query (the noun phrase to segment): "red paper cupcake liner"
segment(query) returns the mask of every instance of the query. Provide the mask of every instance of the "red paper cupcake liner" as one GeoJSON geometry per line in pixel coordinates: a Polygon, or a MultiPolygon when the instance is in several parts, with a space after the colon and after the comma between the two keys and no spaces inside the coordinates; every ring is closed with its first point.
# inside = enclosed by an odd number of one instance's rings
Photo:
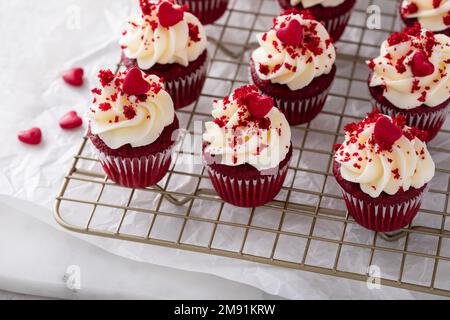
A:
{"type": "Polygon", "coordinates": [[[333,41],[338,41],[341,37],[344,32],[347,25],[349,21],[351,15],[351,11],[349,11],[344,14],[338,17],[326,20],[323,20],[324,25],[333,41]]]}
{"type": "Polygon", "coordinates": [[[178,3],[183,5],[186,4],[189,6],[189,11],[199,18],[199,19],[203,25],[211,24],[217,20],[222,17],[222,16],[226,11],[228,4],[228,0],[176,0],[178,3]]]}
{"type": "Polygon", "coordinates": [[[148,156],[129,158],[117,156],[111,156],[101,152],[99,158],[103,168],[108,177],[116,183],[123,186],[131,188],[145,188],[157,184],[165,176],[169,169],[171,162],[171,158],[173,146],[172,147],[161,152],[148,156]]]}
{"type": "Polygon", "coordinates": [[[310,122],[321,112],[327,99],[328,94],[331,87],[331,85],[324,91],[316,96],[299,100],[286,100],[282,98],[271,96],[273,99],[275,104],[285,116],[291,126],[298,125],[310,122]]]}
{"type": "Polygon", "coordinates": [[[427,137],[427,141],[430,141],[434,139],[444,124],[446,120],[449,109],[449,105],[443,108],[436,108],[436,110],[431,109],[427,112],[416,112],[400,111],[389,106],[383,104],[373,98],[373,103],[380,112],[387,115],[391,116],[395,116],[402,115],[406,117],[407,121],[407,125],[411,127],[415,127],[428,133],[427,137]]]}
{"type": "Polygon", "coordinates": [[[362,199],[360,199],[342,189],[343,194],[349,214],[353,217],[356,222],[362,226],[368,229],[379,232],[388,232],[400,229],[410,224],[417,214],[422,202],[423,192],[414,197],[395,204],[383,204],[371,202],[370,203],[362,199]]]}
{"type": "Polygon", "coordinates": [[[205,59],[205,61],[199,68],[195,70],[190,74],[184,77],[173,80],[169,80],[165,79],[164,85],[166,90],[170,95],[174,103],[174,108],[179,109],[187,106],[198,100],[206,80],[207,67],[208,63],[208,59],[205,59]]]}
{"type": "Polygon", "coordinates": [[[206,164],[210,178],[215,189],[218,194],[224,201],[236,206],[250,208],[261,206],[273,200],[280,191],[287,175],[288,168],[290,161],[287,161],[284,166],[279,168],[277,173],[273,175],[263,175],[258,179],[241,179],[228,176],[218,172],[207,165],[206,164]]]}

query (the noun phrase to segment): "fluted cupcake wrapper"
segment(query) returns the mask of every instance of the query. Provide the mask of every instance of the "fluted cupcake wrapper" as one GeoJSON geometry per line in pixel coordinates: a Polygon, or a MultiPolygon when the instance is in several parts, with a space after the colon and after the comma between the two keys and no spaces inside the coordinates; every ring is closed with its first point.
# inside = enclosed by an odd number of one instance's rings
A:
{"type": "Polygon", "coordinates": [[[171,162],[171,158],[173,146],[172,147],[162,152],[143,157],[137,157],[131,158],[105,155],[107,154],[100,152],[99,158],[103,168],[108,177],[116,183],[123,186],[131,188],[145,188],[157,184],[166,174],[169,169],[171,162]]]}
{"type": "Polygon", "coordinates": [[[227,8],[228,4],[228,0],[176,0],[180,4],[188,4],[189,8],[189,11],[199,18],[202,24],[210,24],[214,22],[220,18],[225,12],[227,8]]]}
{"type": "Polygon", "coordinates": [[[190,74],[184,77],[174,80],[165,80],[165,88],[172,98],[174,105],[175,109],[179,109],[187,106],[194,102],[199,98],[206,79],[206,75],[208,63],[209,59],[205,59],[204,63],[190,74]]]}
{"type": "Polygon", "coordinates": [[[285,116],[290,125],[298,125],[310,122],[321,112],[327,99],[328,94],[331,87],[331,84],[327,89],[318,95],[313,97],[304,99],[296,100],[287,100],[279,97],[271,96],[273,98],[275,105],[285,116]]]}
{"type": "Polygon", "coordinates": [[[206,165],[210,178],[215,189],[218,194],[224,201],[236,206],[249,208],[261,206],[273,200],[280,191],[285,180],[287,173],[290,160],[282,167],[278,168],[278,172],[273,175],[263,175],[258,179],[245,179],[233,178],[218,172],[210,167],[206,165]]]}
{"type": "Polygon", "coordinates": [[[405,110],[405,112],[401,112],[383,104],[374,99],[372,99],[374,105],[379,109],[381,113],[391,116],[395,116],[402,115],[406,117],[407,121],[407,125],[411,127],[415,127],[428,133],[427,141],[430,141],[434,139],[444,124],[446,120],[447,115],[449,111],[449,106],[437,110],[433,110],[430,107],[430,112],[422,113],[411,113],[405,110]]]}
{"type": "Polygon", "coordinates": [[[342,189],[343,194],[349,214],[353,217],[356,222],[362,226],[368,229],[379,232],[388,232],[400,229],[410,224],[417,214],[422,202],[424,192],[423,192],[416,196],[399,203],[387,205],[365,201],[356,197],[342,189]]]}
{"type": "Polygon", "coordinates": [[[341,37],[344,32],[347,25],[349,21],[351,14],[351,10],[338,17],[331,19],[323,21],[325,26],[325,27],[333,40],[334,41],[338,41],[341,37]]]}

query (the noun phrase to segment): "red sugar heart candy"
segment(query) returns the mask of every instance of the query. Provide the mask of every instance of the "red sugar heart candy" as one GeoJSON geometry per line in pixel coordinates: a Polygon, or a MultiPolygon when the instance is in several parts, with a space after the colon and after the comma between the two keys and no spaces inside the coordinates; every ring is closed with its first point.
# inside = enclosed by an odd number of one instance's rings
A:
{"type": "Polygon", "coordinates": [[[303,28],[301,24],[296,20],[291,20],[287,26],[278,30],[276,34],[279,40],[285,44],[285,45],[297,47],[301,45],[303,38],[303,28]]]}
{"type": "Polygon", "coordinates": [[[388,117],[382,116],[377,121],[375,124],[374,133],[375,142],[380,146],[382,150],[391,150],[394,143],[403,135],[402,131],[399,127],[392,123],[392,122],[388,117]]]}
{"type": "Polygon", "coordinates": [[[255,92],[254,92],[247,95],[246,100],[247,108],[248,110],[254,118],[258,119],[262,119],[269,113],[272,108],[274,104],[273,100],[269,97],[261,95],[255,92]]]}
{"type": "Polygon", "coordinates": [[[143,77],[141,70],[136,67],[129,70],[124,80],[122,88],[125,93],[129,95],[133,95],[137,96],[146,94],[151,88],[150,83],[146,81],[143,77]]]}
{"type": "Polygon", "coordinates": [[[414,76],[419,77],[424,77],[429,75],[433,73],[435,69],[434,70],[434,65],[430,62],[425,52],[421,50],[422,51],[417,51],[414,55],[411,61],[411,69],[414,76]]]}
{"type": "Polygon", "coordinates": [[[160,24],[164,27],[168,28],[177,24],[184,19],[184,10],[181,8],[174,8],[173,4],[169,2],[163,2],[159,7],[159,9],[157,15],[160,24]]]}
{"type": "Polygon", "coordinates": [[[82,68],[73,68],[63,72],[62,76],[64,81],[69,85],[78,87],[83,85],[83,81],[84,71],[82,68]]]}
{"type": "Polygon", "coordinates": [[[21,142],[32,145],[39,145],[42,139],[42,133],[40,129],[36,127],[33,128],[28,130],[21,131],[18,135],[18,138],[21,142]]]}
{"type": "Polygon", "coordinates": [[[81,126],[83,122],[81,117],[79,117],[77,113],[74,111],[70,111],[64,115],[59,121],[59,124],[62,129],[72,129],[77,128],[81,126]]]}

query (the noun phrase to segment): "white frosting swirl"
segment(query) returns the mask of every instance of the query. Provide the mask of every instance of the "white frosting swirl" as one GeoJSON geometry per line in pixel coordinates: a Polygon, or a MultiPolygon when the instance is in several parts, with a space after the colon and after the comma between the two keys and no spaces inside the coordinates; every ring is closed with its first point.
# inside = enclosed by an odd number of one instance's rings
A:
{"type": "MultiPolygon", "coordinates": [[[[124,93],[120,89],[122,82],[115,83],[114,81],[100,89],[94,89],[94,103],[93,107],[89,109],[88,114],[90,121],[90,127],[92,134],[98,135],[108,147],[115,150],[129,143],[133,147],[139,147],[148,145],[154,142],[158,139],[165,127],[170,125],[174,122],[175,115],[173,102],[169,94],[164,90],[163,85],[158,77],[154,75],[143,75],[146,81],[151,84],[151,88],[147,94],[145,101],[141,101],[135,96],[131,96],[124,93]]],[[[126,73],[119,73],[116,79],[124,80],[126,73]]]]}
{"type": "Polygon", "coordinates": [[[144,15],[131,17],[120,41],[125,56],[130,59],[136,59],[139,67],[143,70],[148,70],[156,64],[171,64],[176,63],[185,66],[194,61],[205,51],[207,43],[207,38],[204,28],[199,20],[192,13],[185,12],[183,20],[169,28],[163,27],[160,23],[157,15],[159,6],[155,5],[150,15],[144,15]]]}
{"type": "Polygon", "coordinates": [[[249,112],[245,106],[239,105],[239,101],[233,97],[214,102],[212,114],[216,121],[205,123],[206,131],[203,136],[203,140],[208,143],[204,153],[216,156],[221,156],[220,163],[224,165],[233,166],[237,166],[248,163],[260,171],[274,169],[285,159],[290,149],[291,143],[291,132],[290,127],[284,115],[274,106],[265,117],[265,121],[269,120],[270,126],[266,128],[261,128],[254,119],[252,119],[249,112]]]}
{"type": "MultiPolygon", "coordinates": [[[[360,184],[361,190],[375,199],[383,192],[389,195],[393,195],[402,190],[407,191],[412,187],[417,189],[422,187],[432,179],[435,173],[435,165],[427,149],[426,144],[416,137],[412,137],[412,141],[403,134],[394,144],[391,151],[382,150],[374,142],[374,133],[375,123],[369,123],[363,128],[361,133],[349,132],[346,133],[344,142],[337,152],[335,156],[336,161],[341,164],[340,173],[344,179],[351,182],[360,184]]],[[[389,118],[388,116],[380,115],[389,118]]]]}
{"type": "Polygon", "coordinates": [[[436,8],[435,5],[438,1],[428,0],[415,0],[411,1],[405,0],[402,3],[402,12],[406,18],[416,18],[423,28],[427,29],[431,31],[441,31],[446,29],[450,26],[444,23],[444,18],[449,15],[450,7],[450,1],[441,0],[436,8]],[[416,7],[417,11],[412,13],[407,9],[411,5],[416,7]]]}
{"type": "Polygon", "coordinates": [[[423,104],[429,107],[434,107],[446,101],[450,96],[450,38],[444,35],[438,34],[434,36],[436,43],[431,50],[431,54],[428,58],[429,62],[434,65],[434,72],[427,76],[422,77],[414,76],[411,69],[411,61],[416,52],[421,50],[425,51],[428,43],[430,42],[430,33],[422,29],[420,36],[412,36],[408,35],[409,40],[390,46],[388,40],[384,41],[381,47],[380,56],[368,62],[369,66],[374,69],[369,84],[372,87],[381,85],[385,88],[383,93],[384,97],[397,107],[403,109],[413,109],[423,104]],[[401,68],[399,71],[399,64],[401,68]]]}
{"type": "Polygon", "coordinates": [[[336,7],[346,1],[344,0],[290,0],[291,7],[292,6],[297,6],[298,4],[302,4],[303,8],[308,8],[312,7],[316,5],[321,5],[324,7],[336,7]]]}
{"type": "Polygon", "coordinates": [[[286,85],[293,91],[301,89],[311,83],[313,79],[322,75],[330,73],[336,58],[335,49],[328,33],[323,25],[317,21],[305,18],[298,14],[280,15],[275,19],[273,28],[265,33],[257,35],[257,37],[260,47],[253,52],[252,56],[258,77],[263,80],[269,80],[273,83],[286,85]],[[318,39],[317,46],[309,47],[303,43],[300,47],[296,48],[284,45],[282,41],[277,37],[277,31],[283,26],[288,24],[292,20],[297,20],[303,27],[303,39],[318,39]],[[310,30],[315,30],[314,35],[310,30]]]}

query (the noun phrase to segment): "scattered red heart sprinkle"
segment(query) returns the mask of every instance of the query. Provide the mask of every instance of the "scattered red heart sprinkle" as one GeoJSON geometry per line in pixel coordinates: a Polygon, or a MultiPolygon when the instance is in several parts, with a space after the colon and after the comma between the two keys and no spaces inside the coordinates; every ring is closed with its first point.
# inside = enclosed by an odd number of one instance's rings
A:
{"type": "Polygon", "coordinates": [[[403,134],[401,128],[395,125],[388,117],[382,115],[375,124],[374,133],[375,142],[377,143],[382,150],[388,150],[386,151],[392,150],[393,145],[403,134]]]}
{"type": "Polygon", "coordinates": [[[177,24],[184,19],[184,10],[180,8],[175,8],[173,4],[169,2],[163,2],[159,7],[159,9],[157,15],[160,24],[164,27],[168,28],[177,24]]]}
{"type": "Polygon", "coordinates": [[[272,98],[266,96],[260,95],[261,94],[254,92],[250,92],[245,99],[246,99],[246,103],[248,110],[254,118],[258,119],[262,119],[269,113],[272,108],[274,104],[272,98]]]}
{"type": "Polygon", "coordinates": [[[424,51],[420,50],[415,53],[411,61],[411,67],[413,75],[417,77],[424,77],[429,75],[433,73],[435,69],[434,70],[434,66],[429,60],[426,53],[424,51]]]}
{"type": "Polygon", "coordinates": [[[146,81],[143,77],[141,70],[136,67],[129,70],[123,82],[122,88],[124,92],[129,95],[133,95],[137,96],[146,94],[151,88],[150,83],[146,81]]]}
{"type": "Polygon", "coordinates": [[[303,28],[301,24],[296,20],[291,20],[287,26],[278,30],[276,34],[279,40],[282,41],[285,45],[297,47],[300,46],[303,40],[303,28]]]}
{"type": "Polygon", "coordinates": [[[70,111],[67,113],[60,119],[59,124],[62,129],[72,129],[77,128],[81,126],[83,122],[81,117],[78,116],[77,112],[73,111],[70,111]]]}
{"type": "Polygon", "coordinates": [[[83,85],[84,80],[83,82],[84,70],[81,68],[73,68],[63,72],[62,76],[64,81],[69,85],[78,87],[83,85]]]}
{"type": "Polygon", "coordinates": [[[24,143],[32,145],[37,145],[41,143],[42,137],[42,133],[40,129],[36,127],[33,128],[28,130],[27,130],[19,132],[18,137],[19,140],[24,143]]]}

